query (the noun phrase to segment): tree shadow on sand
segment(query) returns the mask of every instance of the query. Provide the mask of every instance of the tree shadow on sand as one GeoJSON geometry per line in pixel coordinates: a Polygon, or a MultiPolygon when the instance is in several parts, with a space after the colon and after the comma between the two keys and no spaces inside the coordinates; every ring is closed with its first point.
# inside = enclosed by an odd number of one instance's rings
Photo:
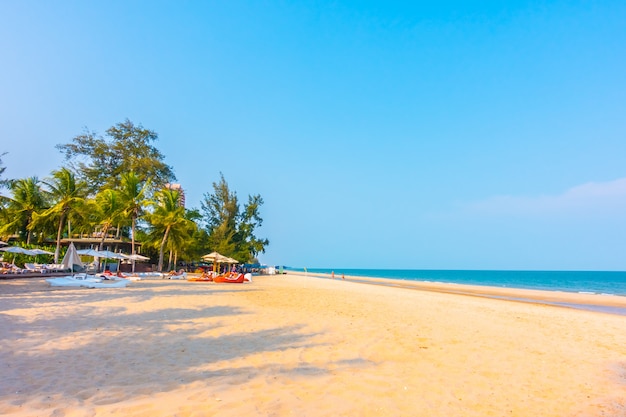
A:
{"type": "MultiPolygon", "coordinates": [[[[100,307],[96,315],[90,303],[111,297],[130,303],[156,297],[154,288],[148,287],[129,292],[119,291],[105,295],[88,290],[14,294],[9,298],[0,296],[3,311],[10,312],[11,308],[27,309],[31,307],[56,309],[72,304],[71,312],[67,314],[50,314],[27,319],[20,315],[0,314],[2,334],[0,357],[4,381],[1,386],[7,388],[0,392],[0,401],[18,404],[33,393],[101,404],[121,401],[148,394],[146,387],[157,392],[166,392],[197,381],[225,380],[229,384],[236,384],[264,371],[253,366],[231,366],[229,362],[250,356],[317,346],[310,340],[317,334],[304,332],[303,325],[286,326],[235,333],[228,330],[228,320],[255,320],[252,312],[242,308],[220,305],[167,307],[148,312],[130,313],[124,306],[100,307]],[[108,398],[105,394],[109,389],[118,393],[108,398]],[[73,379],[70,383],[66,380],[69,374],[73,379]]],[[[329,372],[328,368],[302,363],[291,370],[267,362],[265,370],[294,377],[321,375],[329,372]]],[[[168,288],[167,296],[197,294],[198,288],[168,288]]],[[[254,289],[237,289],[219,288],[220,293],[235,291],[254,291],[254,289]]],[[[211,288],[205,287],[201,290],[210,296],[211,288]]]]}

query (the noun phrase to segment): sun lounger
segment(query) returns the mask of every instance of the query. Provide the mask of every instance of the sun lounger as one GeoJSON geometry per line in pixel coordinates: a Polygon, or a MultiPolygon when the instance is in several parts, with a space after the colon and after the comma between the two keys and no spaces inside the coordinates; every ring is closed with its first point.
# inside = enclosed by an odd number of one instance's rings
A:
{"type": "Polygon", "coordinates": [[[24,265],[25,269],[27,272],[40,273],[42,272],[42,270],[41,266],[33,263],[25,263],[24,265]]]}
{"type": "Polygon", "coordinates": [[[68,268],[62,264],[45,264],[47,265],[42,265],[44,272],[65,272],[69,270],[69,268],[68,268]]]}
{"type": "Polygon", "coordinates": [[[2,266],[0,268],[0,273],[3,274],[20,274],[25,272],[26,270],[20,268],[13,264],[10,264],[6,262],[2,262],[2,266]]]}

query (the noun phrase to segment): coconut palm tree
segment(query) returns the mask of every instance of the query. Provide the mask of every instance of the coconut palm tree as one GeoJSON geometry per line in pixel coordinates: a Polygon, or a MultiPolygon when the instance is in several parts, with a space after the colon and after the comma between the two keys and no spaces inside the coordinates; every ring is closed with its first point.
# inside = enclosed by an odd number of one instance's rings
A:
{"type": "Polygon", "coordinates": [[[99,250],[103,250],[104,242],[108,232],[113,226],[122,223],[125,219],[123,202],[118,191],[111,189],[105,189],[96,195],[95,200],[95,214],[97,221],[101,228],[101,240],[99,246],[99,250]]]}
{"type": "Polygon", "coordinates": [[[189,236],[196,224],[185,217],[185,208],[179,204],[180,194],[177,190],[164,189],[156,193],[155,200],[152,204],[153,211],[146,217],[153,229],[153,237],[158,233],[162,235],[159,246],[159,255],[158,270],[162,272],[163,264],[164,252],[170,233],[176,236],[176,241],[180,240],[182,235],[189,236]]]}
{"type": "Polygon", "coordinates": [[[3,197],[6,203],[5,221],[0,228],[0,235],[4,235],[18,233],[24,237],[27,244],[31,244],[33,214],[42,211],[46,208],[46,199],[40,182],[36,176],[9,182],[9,187],[13,197],[3,197]]]}
{"type": "Polygon", "coordinates": [[[33,219],[33,225],[53,219],[57,221],[57,226],[56,247],[54,259],[55,264],[59,262],[60,245],[61,237],[67,221],[72,217],[83,218],[88,214],[83,210],[86,206],[87,186],[84,182],[77,180],[74,174],[68,168],[63,168],[52,172],[52,177],[46,181],[42,181],[48,188],[47,192],[51,202],[51,207],[39,214],[34,212],[33,219]]]}
{"type": "MultiPolygon", "coordinates": [[[[136,255],[135,248],[135,241],[137,220],[142,214],[144,208],[148,202],[147,195],[149,182],[141,180],[133,171],[121,175],[121,186],[119,190],[119,194],[120,202],[123,207],[123,215],[131,221],[131,251],[132,255],[136,255]]],[[[135,267],[135,261],[133,258],[132,263],[132,270],[134,273],[135,267]]]]}

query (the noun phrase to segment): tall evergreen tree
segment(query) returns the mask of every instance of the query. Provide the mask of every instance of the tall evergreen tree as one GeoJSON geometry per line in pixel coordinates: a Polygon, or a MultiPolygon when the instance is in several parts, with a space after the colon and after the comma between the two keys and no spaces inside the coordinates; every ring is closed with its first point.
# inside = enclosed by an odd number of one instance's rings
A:
{"type": "Polygon", "coordinates": [[[105,138],[87,130],[82,134],[73,138],[71,143],[57,145],[58,149],[63,153],[73,169],[87,182],[91,190],[97,191],[107,188],[116,188],[120,185],[122,173],[134,172],[141,178],[150,179],[152,185],[158,189],[175,179],[172,168],[164,162],[164,156],[153,144],[158,138],[157,132],[146,129],[127,120],[117,124],[106,130],[105,138]]]}
{"type": "Polygon", "coordinates": [[[266,239],[262,239],[255,236],[255,229],[261,226],[262,222],[259,211],[263,201],[260,195],[248,196],[248,202],[241,213],[237,196],[235,192],[231,192],[222,174],[218,183],[213,183],[214,194],[205,194],[204,199],[201,203],[207,230],[210,249],[243,262],[250,262],[260,253],[264,252],[266,247],[270,242],[266,239]]]}

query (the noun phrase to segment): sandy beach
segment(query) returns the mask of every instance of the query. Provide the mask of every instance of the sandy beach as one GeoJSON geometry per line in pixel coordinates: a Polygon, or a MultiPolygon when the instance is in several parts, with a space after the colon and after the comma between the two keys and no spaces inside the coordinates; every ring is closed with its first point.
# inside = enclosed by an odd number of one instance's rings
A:
{"type": "Polygon", "coordinates": [[[291,275],[256,277],[253,283],[236,285],[164,280],[144,280],[122,289],[51,288],[39,278],[0,281],[0,415],[21,416],[464,416],[626,416],[626,316],[574,309],[541,303],[547,301],[626,306],[626,298],[535,291],[475,289],[449,285],[409,288],[291,275]],[[533,299],[538,302],[522,302],[481,296],[489,290],[491,296],[533,299]]]}

